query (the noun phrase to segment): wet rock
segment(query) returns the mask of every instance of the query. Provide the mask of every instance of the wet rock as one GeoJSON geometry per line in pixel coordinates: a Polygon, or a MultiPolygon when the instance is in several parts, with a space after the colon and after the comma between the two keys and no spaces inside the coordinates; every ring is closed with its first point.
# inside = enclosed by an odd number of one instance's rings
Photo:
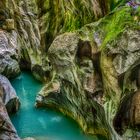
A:
{"type": "MultiPolygon", "coordinates": [[[[123,123],[124,119],[131,118],[127,113],[127,110],[130,110],[131,106],[123,106],[124,104],[122,102],[123,98],[127,100],[129,95],[134,91],[138,89],[138,87],[134,79],[133,82],[130,78],[134,68],[135,68],[139,65],[140,59],[139,48],[140,44],[139,35],[139,30],[136,28],[132,28],[132,22],[137,26],[138,24],[134,21],[132,16],[130,7],[122,7],[109,15],[97,22],[89,24],[85,26],[81,29],[74,33],[65,33],[56,37],[48,50],[48,57],[52,66],[52,69],[49,76],[47,83],[44,87],[40,92],[37,98],[39,105],[45,105],[50,107],[54,107],[76,120],[80,125],[85,133],[99,134],[99,133],[108,137],[108,139],[117,140],[123,139],[118,134],[120,130],[115,131],[113,121],[116,115],[120,116],[117,123],[120,123],[120,127],[124,130],[128,127],[127,121],[123,123]],[[55,91],[53,85],[58,80],[60,91],[55,91]],[[119,21],[120,24],[120,20],[121,20],[125,23],[121,25],[115,24],[119,21]],[[132,20],[128,21],[128,19],[124,17],[125,13],[132,20]],[[124,110],[119,112],[119,107],[122,105],[124,110]],[[126,110],[126,117],[121,118],[121,114],[125,114],[126,110]],[[116,21],[118,18],[120,19],[116,21]]],[[[139,115],[137,113],[136,117],[138,122],[139,115]]]]}
{"type": "Polygon", "coordinates": [[[49,62],[45,60],[45,64],[42,68],[42,65],[38,65],[38,64],[33,65],[32,69],[32,73],[37,80],[45,82],[49,79],[46,77],[49,77],[50,72],[52,68],[50,64],[49,66],[50,63],[49,62]]]}

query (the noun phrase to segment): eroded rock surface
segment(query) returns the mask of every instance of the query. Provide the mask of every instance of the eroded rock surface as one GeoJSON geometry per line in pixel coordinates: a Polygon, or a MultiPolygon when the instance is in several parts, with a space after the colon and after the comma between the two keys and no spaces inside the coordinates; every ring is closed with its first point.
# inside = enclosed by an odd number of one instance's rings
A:
{"type": "Polygon", "coordinates": [[[8,139],[15,140],[20,140],[20,138],[19,138],[15,129],[11,122],[6,109],[4,104],[3,103],[2,99],[0,99],[0,139],[5,140],[10,140],[8,139]]]}
{"type": "Polygon", "coordinates": [[[3,102],[7,109],[8,113],[10,113],[17,112],[19,109],[20,105],[19,98],[18,98],[14,89],[7,78],[4,76],[0,75],[0,81],[1,93],[1,97],[3,102]]]}
{"type": "Polygon", "coordinates": [[[52,69],[50,73],[50,79],[41,91],[37,97],[37,106],[46,106],[56,108],[76,120],[86,133],[97,134],[101,134],[105,136],[109,139],[115,140],[128,139],[128,137],[122,138],[123,133],[129,128],[132,129],[137,128],[136,124],[139,120],[139,109],[138,96],[139,96],[137,92],[132,99],[132,95],[139,89],[139,80],[134,72],[139,64],[139,35],[139,31],[136,27],[138,26],[138,22],[134,20],[134,16],[130,7],[122,7],[111,14],[100,20],[99,21],[85,26],[76,32],[72,33],[65,33],[56,37],[48,50],[48,57],[52,66],[52,69]],[[130,114],[119,112],[120,107],[125,105],[127,111],[133,110],[130,114]],[[125,117],[122,116],[123,120],[118,118],[124,114],[128,117],[127,122],[124,122],[125,117]],[[125,99],[128,100],[128,103],[121,101],[125,99]],[[135,116],[132,121],[130,116],[135,116]],[[133,122],[133,128],[129,125],[133,122]],[[133,111],[135,107],[137,111],[133,111]],[[128,15],[125,18],[124,15],[128,15]],[[120,127],[119,124],[123,124],[120,127]]]}
{"type": "Polygon", "coordinates": [[[0,61],[1,59],[0,64],[0,73],[10,78],[19,75],[20,71],[19,64],[18,65],[19,61],[19,47],[17,43],[17,36],[16,32],[12,31],[14,32],[8,33],[7,31],[1,30],[0,33],[0,61]]]}
{"type": "Polygon", "coordinates": [[[38,9],[36,1],[27,1],[23,0],[17,1],[4,0],[6,1],[1,1],[0,6],[0,31],[1,29],[0,36],[1,41],[0,48],[1,50],[5,50],[6,51],[2,53],[1,64],[4,67],[1,67],[0,72],[1,73],[6,76],[13,77],[18,76],[16,75],[20,73],[19,64],[22,69],[26,69],[31,70],[35,77],[41,81],[45,81],[48,69],[48,63],[45,63],[47,60],[45,56],[44,58],[41,52],[41,43],[40,45],[41,38],[39,28],[38,19],[37,14],[38,16],[38,9]]]}
{"type": "Polygon", "coordinates": [[[52,79],[40,92],[38,97],[37,98],[37,106],[45,105],[59,109],[59,110],[75,119],[80,125],[86,133],[95,133],[104,135],[108,137],[109,136],[110,137],[107,130],[107,125],[101,117],[101,122],[97,122],[95,121],[99,119],[98,117],[100,113],[104,114],[104,112],[102,108],[98,113],[97,108],[101,107],[103,105],[100,105],[101,101],[98,97],[98,95],[100,99],[102,95],[102,83],[93,85],[95,81],[94,75],[94,71],[93,64],[91,58],[87,57],[85,61],[77,57],[77,56],[79,41],[81,41],[79,36],[75,33],[65,33],[65,34],[58,36],[54,41],[48,51],[49,58],[52,65],[53,70],[51,74],[52,75],[52,79]],[[93,123],[96,127],[92,127],[93,123]],[[90,112],[88,113],[84,113],[88,111],[90,112]],[[95,101],[97,100],[98,102],[95,101]]]}
{"type": "MultiPolygon", "coordinates": [[[[35,77],[40,80],[47,82],[37,97],[36,106],[47,106],[59,109],[62,112],[76,120],[80,125],[85,133],[98,134],[104,135],[109,139],[116,140],[120,140],[125,131],[129,129],[139,129],[138,124],[139,126],[139,90],[140,80],[138,72],[140,56],[140,49],[139,14],[139,10],[134,12],[131,7],[125,6],[114,10],[113,12],[102,19],[96,22],[86,25],[79,30],[72,33],[71,32],[62,34],[58,36],[57,35],[66,31],[73,31],[90,22],[97,17],[104,15],[109,11],[104,7],[104,11],[97,13],[95,3],[87,3],[86,8],[83,0],[78,3],[64,2],[62,6],[58,1],[39,1],[29,1],[21,0],[17,1],[3,0],[0,3],[0,61],[0,73],[8,77],[8,78],[17,76],[20,72],[19,66],[22,68],[31,70],[35,77]],[[85,18],[91,15],[90,19],[82,18],[83,13],[85,18]],[[80,11],[76,11],[75,5],[79,7],[80,11]],[[81,23],[78,26],[77,23],[80,19],[81,23]],[[56,15],[52,19],[52,13],[56,15]],[[61,16],[64,12],[66,16],[61,16]],[[75,14],[78,15],[73,18],[75,14]]],[[[3,83],[1,83],[3,88],[3,100],[2,105],[5,112],[4,104],[13,112],[13,109],[9,108],[9,106],[14,105],[15,112],[18,107],[18,102],[17,98],[13,98],[14,92],[11,88],[9,94],[4,94],[9,91],[8,87],[3,83]]],[[[4,136],[8,131],[3,131],[4,136]]],[[[15,135],[17,134],[13,128],[13,131],[15,135]]]]}
{"type": "Polygon", "coordinates": [[[10,120],[8,113],[10,113],[17,112],[19,108],[20,104],[18,97],[16,95],[15,91],[11,85],[8,79],[5,77],[1,75],[0,76],[0,139],[5,140],[10,140],[8,139],[15,140],[20,140],[20,138],[19,138],[15,129],[10,120]]]}

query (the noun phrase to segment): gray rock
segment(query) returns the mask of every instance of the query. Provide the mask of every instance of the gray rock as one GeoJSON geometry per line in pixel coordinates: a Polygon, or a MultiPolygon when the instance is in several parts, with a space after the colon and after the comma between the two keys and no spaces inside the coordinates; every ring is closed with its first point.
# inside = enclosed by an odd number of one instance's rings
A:
{"type": "MultiPolygon", "coordinates": [[[[99,85],[98,84],[99,79],[98,78],[94,79],[94,70],[92,61],[88,58],[84,60],[84,57],[89,55],[84,54],[85,51],[82,51],[83,56],[78,58],[77,54],[78,50],[84,47],[80,48],[79,43],[80,39],[77,33],[65,33],[55,38],[53,42],[48,51],[48,57],[52,66],[51,76],[50,82],[46,83],[46,84],[41,90],[38,95],[36,99],[36,105],[37,107],[44,106],[55,108],[68,115],[78,122],[81,127],[85,133],[89,133],[94,134],[92,133],[98,132],[98,134],[105,135],[106,126],[101,124],[101,122],[97,123],[95,119],[94,120],[95,114],[98,118],[98,114],[104,114],[102,107],[99,111],[95,109],[100,107],[100,103],[99,105],[97,101],[97,96],[95,101],[94,97],[93,93],[94,94],[102,90],[102,86],[98,89],[95,87],[99,85]],[[97,125],[97,127],[93,129],[92,124],[97,125]],[[92,84],[97,83],[96,86],[92,84]],[[89,111],[87,114],[87,110],[89,111]]],[[[99,119],[103,122],[102,118],[99,119]]]]}
{"type": "Polygon", "coordinates": [[[16,112],[18,111],[20,105],[19,98],[18,98],[14,89],[7,78],[4,76],[0,75],[0,81],[1,93],[1,97],[4,104],[7,108],[7,110],[10,114],[10,112],[12,113],[13,111],[16,112]]]}
{"type": "Polygon", "coordinates": [[[112,54],[116,54],[116,56],[113,61],[113,64],[118,74],[118,75],[122,74],[126,72],[131,68],[136,65],[138,65],[140,64],[139,59],[140,61],[140,32],[136,30],[133,30],[129,29],[127,30],[123,33],[119,39],[115,40],[114,47],[110,46],[109,49],[110,49],[109,53],[112,54]]]}
{"type": "Polygon", "coordinates": [[[13,113],[14,110],[14,112],[18,111],[20,104],[18,97],[17,98],[16,93],[15,91],[11,85],[8,79],[4,76],[0,75],[0,139],[3,140],[7,140],[11,139],[12,140],[20,140],[20,138],[19,138],[15,129],[11,122],[9,117],[8,114],[9,113],[13,113]],[[8,113],[7,112],[8,110],[8,113]]]}
{"type": "Polygon", "coordinates": [[[18,46],[17,41],[17,37],[15,32],[9,33],[1,30],[0,33],[0,61],[1,59],[0,64],[0,73],[10,78],[10,77],[14,77],[18,75],[20,72],[20,70],[18,62],[19,57],[18,54],[19,49],[18,46]]]}

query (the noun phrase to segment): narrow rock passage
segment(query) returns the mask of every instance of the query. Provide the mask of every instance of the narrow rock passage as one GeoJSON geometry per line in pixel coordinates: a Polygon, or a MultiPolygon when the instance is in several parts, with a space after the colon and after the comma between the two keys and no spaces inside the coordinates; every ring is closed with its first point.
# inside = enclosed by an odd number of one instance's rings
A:
{"type": "Polygon", "coordinates": [[[11,116],[12,121],[18,133],[21,138],[28,137],[33,137],[37,139],[38,140],[98,140],[98,138],[84,135],[77,124],[74,121],[59,113],[51,110],[49,109],[36,109],[34,106],[35,98],[37,93],[41,88],[43,85],[39,82],[34,79],[29,72],[23,72],[20,76],[13,80],[11,82],[16,91],[18,96],[19,96],[21,103],[21,107],[19,112],[15,115],[11,116]]]}

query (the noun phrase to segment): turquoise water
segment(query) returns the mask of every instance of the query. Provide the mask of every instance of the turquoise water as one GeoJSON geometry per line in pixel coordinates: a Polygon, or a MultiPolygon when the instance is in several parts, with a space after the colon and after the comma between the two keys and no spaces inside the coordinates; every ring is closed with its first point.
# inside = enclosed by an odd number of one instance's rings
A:
{"type": "Polygon", "coordinates": [[[38,140],[98,140],[96,137],[84,135],[79,127],[75,121],[74,121],[60,113],[54,111],[50,109],[36,109],[34,106],[35,99],[36,95],[43,85],[41,83],[34,79],[30,72],[23,72],[20,76],[13,80],[11,82],[16,91],[18,96],[19,96],[21,103],[21,107],[19,112],[14,115],[11,116],[11,119],[18,133],[21,138],[28,137],[33,137],[37,139],[38,140]]]}

